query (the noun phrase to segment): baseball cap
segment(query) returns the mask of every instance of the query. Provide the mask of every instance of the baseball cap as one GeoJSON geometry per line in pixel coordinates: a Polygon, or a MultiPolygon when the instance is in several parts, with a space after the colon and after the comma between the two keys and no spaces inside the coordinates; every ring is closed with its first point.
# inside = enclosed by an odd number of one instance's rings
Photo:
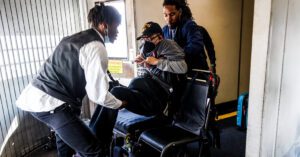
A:
{"type": "Polygon", "coordinates": [[[144,23],[143,30],[142,35],[141,35],[135,39],[140,40],[142,38],[148,37],[154,34],[160,33],[161,34],[162,34],[162,30],[159,24],[151,21],[149,23],[148,21],[145,25],[144,23]]]}

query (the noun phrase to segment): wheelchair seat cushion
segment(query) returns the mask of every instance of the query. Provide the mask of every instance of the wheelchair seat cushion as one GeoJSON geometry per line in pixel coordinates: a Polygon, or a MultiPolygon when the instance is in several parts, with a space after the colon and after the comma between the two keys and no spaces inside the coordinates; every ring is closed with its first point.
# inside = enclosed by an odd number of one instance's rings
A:
{"type": "Polygon", "coordinates": [[[166,124],[169,122],[166,117],[160,116],[145,116],[137,114],[136,114],[125,109],[123,109],[119,111],[118,115],[114,129],[115,129],[125,134],[129,133],[133,134],[137,132],[138,131],[144,131],[144,130],[152,128],[156,126],[161,126],[166,124]]]}
{"type": "Polygon", "coordinates": [[[195,141],[200,139],[200,136],[195,135],[189,132],[175,126],[166,126],[164,127],[158,128],[145,131],[142,133],[139,140],[140,140],[144,142],[161,151],[162,150],[167,146],[169,146],[173,144],[177,144],[183,142],[191,141],[195,141]]]}

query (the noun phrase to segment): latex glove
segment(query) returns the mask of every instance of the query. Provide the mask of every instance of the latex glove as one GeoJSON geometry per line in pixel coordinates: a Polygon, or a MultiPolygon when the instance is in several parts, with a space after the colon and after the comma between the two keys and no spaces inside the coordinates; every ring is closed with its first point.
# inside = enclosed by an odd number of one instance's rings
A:
{"type": "Polygon", "coordinates": [[[147,57],[145,61],[147,63],[151,65],[157,65],[159,60],[160,59],[158,59],[154,57],[147,57]]]}
{"type": "Polygon", "coordinates": [[[137,55],[134,61],[135,62],[138,64],[140,64],[140,65],[144,63],[145,59],[140,55],[137,55]]]}
{"type": "Polygon", "coordinates": [[[212,73],[216,73],[216,65],[214,64],[215,65],[211,65],[209,68],[209,69],[212,73]]]}

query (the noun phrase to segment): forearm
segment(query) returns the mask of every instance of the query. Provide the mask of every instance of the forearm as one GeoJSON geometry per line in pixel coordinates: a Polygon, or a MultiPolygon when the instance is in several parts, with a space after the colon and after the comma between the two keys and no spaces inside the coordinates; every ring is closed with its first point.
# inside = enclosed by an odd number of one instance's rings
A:
{"type": "Polygon", "coordinates": [[[184,60],[172,61],[165,59],[161,59],[158,61],[157,68],[163,71],[179,74],[183,74],[187,72],[187,65],[185,61],[184,60]]]}

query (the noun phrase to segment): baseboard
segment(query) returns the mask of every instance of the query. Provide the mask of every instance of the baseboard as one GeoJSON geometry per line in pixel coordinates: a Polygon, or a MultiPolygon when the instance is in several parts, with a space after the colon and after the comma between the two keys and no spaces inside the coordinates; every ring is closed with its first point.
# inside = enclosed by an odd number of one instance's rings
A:
{"type": "Polygon", "coordinates": [[[216,108],[219,116],[220,115],[225,114],[233,112],[237,110],[237,100],[233,100],[231,101],[225,102],[217,104],[216,103],[216,108]]]}

